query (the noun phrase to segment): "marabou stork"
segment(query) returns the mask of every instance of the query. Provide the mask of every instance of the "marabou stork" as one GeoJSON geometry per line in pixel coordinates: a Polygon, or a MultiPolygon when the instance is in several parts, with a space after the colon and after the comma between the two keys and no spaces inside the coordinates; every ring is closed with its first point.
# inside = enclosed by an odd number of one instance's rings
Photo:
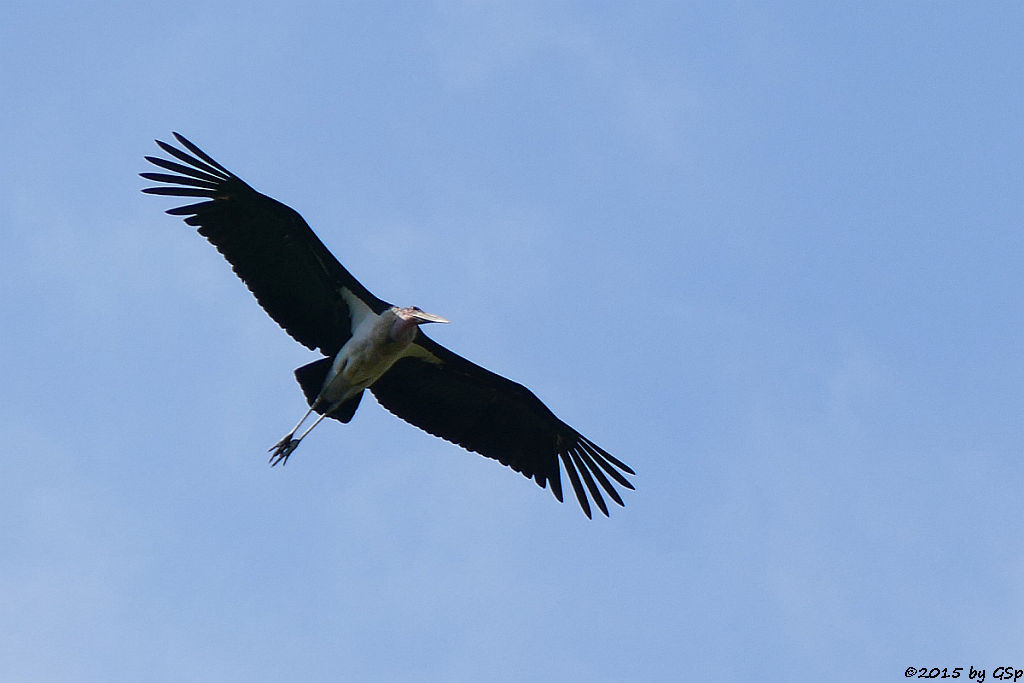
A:
{"type": "Polygon", "coordinates": [[[610,479],[628,489],[634,488],[624,475],[635,471],[557,418],[529,389],[470,362],[430,339],[418,326],[428,323],[446,323],[445,319],[413,307],[398,308],[374,296],[343,267],[295,210],[258,192],[181,135],[173,134],[184,150],[158,140],[157,145],[177,161],[147,155],[146,160],[170,173],[140,173],[143,178],[165,184],[142,190],[150,194],[197,198],[199,202],[166,210],[168,214],[179,215],[217,248],[268,314],[297,341],[325,356],[294,371],[310,408],[296,426],[271,449],[270,464],[285,463],[301,441],[326,416],[347,424],[352,418],[367,388],[388,411],[425,431],[506,465],[545,487],[548,483],[555,497],[562,502],[559,460],[564,468],[585,515],[592,516],[588,494],[604,515],[609,515],[601,490],[621,506],[623,501],[610,479]],[[314,411],[319,417],[297,437],[296,433],[314,411]]]}

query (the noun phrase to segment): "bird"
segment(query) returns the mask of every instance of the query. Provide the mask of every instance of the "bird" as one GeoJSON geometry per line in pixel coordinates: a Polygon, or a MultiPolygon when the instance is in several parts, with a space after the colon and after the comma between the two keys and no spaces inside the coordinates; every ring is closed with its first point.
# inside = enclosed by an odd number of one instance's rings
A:
{"type": "Polygon", "coordinates": [[[624,502],[615,485],[635,490],[627,476],[635,471],[558,418],[534,393],[522,385],[479,366],[432,340],[420,327],[450,322],[415,306],[397,307],[373,295],[339,262],[296,210],[254,189],[176,131],[173,135],[179,146],[158,140],[154,141],[170,158],[144,156],[161,171],[138,174],[160,185],[143,188],[143,193],[199,200],[166,210],[167,215],[180,216],[222,254],[268,315],[296,341],[323,356],[293,371],[309,407],[297,425],[270,449],[270,465],[285,464],[300,442],[326,417],[348,424],[367,389],[386,410],[424,431],[498,462],[550,489],[557,501],[563,501],[560,467],[564,468],[583,513],[592,519],[590,499],[605,516],[610,516],[604,494],[621,507],[624,502]],[[298,432],[314,412],[318,415],[304,431],[298,432]]]}

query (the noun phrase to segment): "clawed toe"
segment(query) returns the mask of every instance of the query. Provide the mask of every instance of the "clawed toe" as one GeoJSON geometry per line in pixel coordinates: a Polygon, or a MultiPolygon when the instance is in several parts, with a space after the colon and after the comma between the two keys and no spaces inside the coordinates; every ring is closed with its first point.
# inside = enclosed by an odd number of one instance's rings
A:
{"type": "Polygon", "coordinates": [[[292,438],[292,434],[285,437],[269,450],[272,452],[269,462],[272,467],[280,463],[283,467],[286,463],[288,458],[298,445],[300,441],[292,438]]]}

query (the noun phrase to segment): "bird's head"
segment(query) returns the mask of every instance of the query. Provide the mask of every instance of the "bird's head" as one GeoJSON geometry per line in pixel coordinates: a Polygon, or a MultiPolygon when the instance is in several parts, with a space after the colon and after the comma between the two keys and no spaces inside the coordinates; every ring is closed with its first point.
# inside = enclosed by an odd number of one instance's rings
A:
{"type": "Polygon", "coordinates": [[[415,336],[417,327],[422,324],[429,323],[449,323],[447,319],[433,314],[427,313],[416,307],[392,307],[391,312],[396,316],[390,331],[390,338],[395,341],[403,343],[410,343],[415,336]]]}
{"type": "Polygon", "coordinates": [[[414,306],[402,308],[395,307],[392,309],[399,318],[416,325],[428,323],[449,323],[450,321],[440,316],[428,313],[414,306]]]}

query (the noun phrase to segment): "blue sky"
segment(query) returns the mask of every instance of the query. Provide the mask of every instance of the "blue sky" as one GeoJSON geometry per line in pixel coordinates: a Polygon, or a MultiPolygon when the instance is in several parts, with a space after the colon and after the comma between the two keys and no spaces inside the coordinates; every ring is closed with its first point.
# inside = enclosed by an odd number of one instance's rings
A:
{"type": "Polygon", "coordinates": [[[0,678],[6,681],[541,680],[899,681],[907,667],[1024,667],[1024,447],[1024,237],[1024,11],[1018,3],[474,3],[183,3],[13,3],[0,26],[0,206],[1,432],[6,454],[0,485],[0,678]],[[451,318],[433,337],[459,353],[530,386],[557,414],[637,470],[636,488],[611,518],[590,520],[515,473],[416,430],[366,400],[351,425],[323,424],[283,469],[267,467],[266,454],[306,407],[290,371],[314,358],[267,318],[216,252],[178,219],[161,214],[172,203],[139,193],[143,160],[172,129],[184,133],[249,183],[299,210],[343,263],[377,295],[451,318]]]}

